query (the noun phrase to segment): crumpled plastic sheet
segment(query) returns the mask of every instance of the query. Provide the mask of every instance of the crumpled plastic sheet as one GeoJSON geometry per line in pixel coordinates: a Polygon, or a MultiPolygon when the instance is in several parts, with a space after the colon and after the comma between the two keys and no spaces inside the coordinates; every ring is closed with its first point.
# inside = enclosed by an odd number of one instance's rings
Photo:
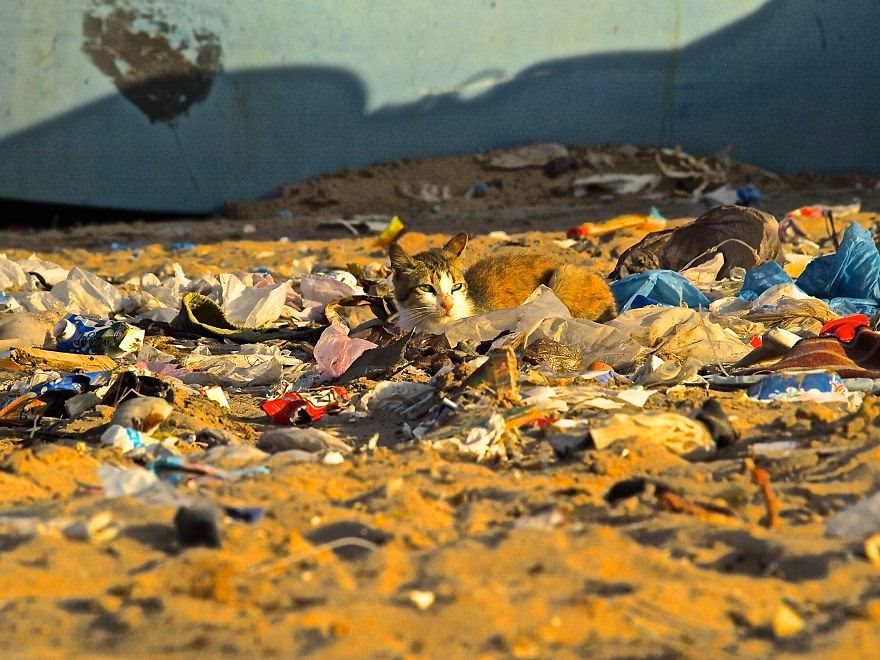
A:
{"type": "Polygon", "coordinates": [[[40,259],[33,254],[26,259],[17,261],[19,265],[26,273],[31,272],[39,273],[49,286],[53,286],[68,278],[69,269],[64,268],[58,264],[47,260],[40,259]]]}
{"type": "MultiPolygon", "coordinates": [[[[709,312],[720,317],[734,317],[771,326],[781,327],[796,332],[806,332],[817,334],[826,322],[838,316],[825,301],[810,296],[802,291],[793,283],[772,285],[751,302],[738,296],[718,299],[711,304],[709,312]]],[[[737,327],[732,323],[731,328],[737,327]]]]}
{"type": "Polygon", "coordinates": [[[338,377],[344,373],[358,357],[368,350],[376,348],[378,344],[359,338],[352,338],[348,337],[349,329],[338,322],[334,322],[323,331],[314,349],[314,357],[316,361],[319,379],[325,382],[338,377]]]}
{"type": "Polygon", "coordinates": [[[670,451],[690,460],[700,460],[710,458],[717,452],[716,445],[706,427],[697,421],[676,413],[644,413],[631,415],[622,413],[616,413],[609,418],[590,426],[590,434],[597,448],[601,450],[619,441],[649,442],[662,445],[670,451]]]}
{"type": "Polygon", "coordinates": [[[362,396],[357,406],[368,413],[384,412],[413,417],[425,412],[425,406],[430,405],[436,392],[436,388],[430,384],[404,381],[399,382],[391,381],[382,381],[362,396]]]}
{"type": "Polygon", "coordinates": [[[100,318],[109,316],[118,311],[122,308],[122,297],[116,287],[93,274],[78,267],[74,267],[68,274],[67,278],[53,287],[51,291],[52,295],[59,299],[68,311],[76,313],[95,315],[100,318]]]}
{"type": "Polygon", "coordinates": [[[540,285],[523,304],[518,307],[494,311],[463,319],[453,324],[446,330],[445,334],[452,347],[460,342],[474,340],[482,342],[496,337],[504,331],[523,332],[530,332],[547,318],[572,318],[569,310],[548,287],[540,285]]]}
{"type": "Polygon", "coordinates": [[[712,363],[731,363],[736,362],[751,351],[751,346],[740,340],[734,332],[703,316],[695,310],[681,307],[647,307],[627,311],[604,325],[618,330],[662,359],[693,357],[705,364],[712,363]]]}
{"type": "Polygon", "coordinates": [[[27,281],[27,276],[23,268],[16,262],[7,258],[6,254],[0,254],[0,288],[5,289],[24,286],[27,281]]]}
{"type": "Polygon", "coordinates": [[[324,305],[338,299],[356,295],[365,295],[365,291],[360,287],[353,287],[333,277],[324,275],[304,275],[300,281],[300,291],[305,305],[324,305]]]}
{"type": "Polygon", "coordinates": [[[583,319],[565,318],[545,318],[526,338],[526,346],[540,339],[549,339],[577,349],[581,355],[581,369],[585,371],[592,362],[597,361],[606,362],[616,369],[623,368],[630,365],[647,352],[639,342],[617,328],[583,319]]]}
{"type": "Polygon", "coordinates": [[[826,536],[858,541],[862,541],[876,533],[880,527],[880,492],[876,492],[862,500],[840,511],[829,519],[824,527],[826,536]]]}
{"type": "Polygon", "coordinates": [[[63,302],[56,297],[49,291],[21,291],[19,292],[12,292],[9,294],[21,307],[24,311],[32,313],[38,313],[56,309],[61,309],[65,307],[63,302]]]}
{"type": "Polygon", "coordinates": [[[179,376],[180,380],[187,384],[241,386],[257,386],[268,385],[280,379],[284,373],[285,362],[291,365],[302,364],[299,360],[281,355],[277,348],[258,344],[246,344],[241,346],[239,353],[214,355],[193,352],[184,359],[183,366],[193,372],[179,376]]]}
{"type": "Polygon", "coordinates": [[[709,308],[709,299],[683,276],[675,271],[667,270],[650,270],[645,272],[629,275],[611,284],[611,290],[621,312],[629,310],[635,297],[641,295],[663,304],[677,306],[684,304],[691,308],[709,308]]]}
{"type": "Polygon", "coordinates": [[[506,457],[506,450],[501,440],[506,431],[506,425],[503,417],[499,412],[494,412],[482,423],[475,424],[469,428],[453,427],[442,427],[424,437],[423,440],[438,449],[451,448],[463,454],[473,455],[479,461],[496,457],[506,457]]]}
{"type": "Polygon", "coordinates": [[[250,328],[259,328],[264,327],[276,321],[281,317],[287,299],[292,290],[291,281],[286,281],[273,286],[244,287],[238,291],[238,295],[230,299],[224,298],[223,310],[230,321],[238,326],[250,328]]]}

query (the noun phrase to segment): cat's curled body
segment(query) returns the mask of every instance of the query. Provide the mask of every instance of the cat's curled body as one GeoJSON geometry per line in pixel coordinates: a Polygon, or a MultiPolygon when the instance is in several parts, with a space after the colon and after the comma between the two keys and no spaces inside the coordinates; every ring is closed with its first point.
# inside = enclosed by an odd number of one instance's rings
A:
{"type": "Polygon", "coordinates": [[[559,255],[524,249],[505,250],[481,259],[465,271],[461,270],[460,257],[467,243],[467,235],[462,233],[452,238],[441,248],[436,248],[411,256],[396,242],[389,249],[395,298],[399,309],[398,326],[441,334],[448,325],[460,319],[489,311],[514,307],[522,303],[541,284],[548,286],[568,308],[574,317],[603,322],[616,316],[616,305],[607,283],[601,275],[583,264],[559,255]]]}

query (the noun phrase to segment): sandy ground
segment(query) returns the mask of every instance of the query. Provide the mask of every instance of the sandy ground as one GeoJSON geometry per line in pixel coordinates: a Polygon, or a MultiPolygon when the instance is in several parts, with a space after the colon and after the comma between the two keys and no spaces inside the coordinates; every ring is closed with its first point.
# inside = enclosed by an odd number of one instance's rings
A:
{"type": "MultiPolygon", "coordinates": [[[[26,430],[5,426],[0,441],[0,647],[5,657],[220,656],[415,657],[869,657],[880,639],[880,571],[867,561],[860,545],[824,537],[823,523],[835,512],[873,492],[880,480],[880,401],[873,395],[853,410],[842,404],[758,403],[737,392],[678,387],[650,398],[645,409],[689,413],[710,396],[719,399],[742,438],[710,461],[692,462],[645,442],[577,452],[563,460],[554,455],[541,428],[523,427],[509,436],[510,460],[482,463],[405,440],[399,419],[380,414],[327,416],[316,425],[358,448],[342,465],[270,462],[270,474],[177,490],[221,504],[265,507],[266,517],[254,524],[224,521],[222,548],[182,548],[175,537],[170,506],[150,506],[135,498],[108,500],[92,491],[101,462],[133,467],[131,459],[97,445],[93,430],[112,412],[105,409],[56,429],[57,439],[29,438],[26,430]],[[767,471],[780,504],[781,524],[768,528],[762,496],[744,464],[755,443],[793,439],[798,448],[755,461],[767,471]],[[106,541],[72,540],[63,528],[109,511],[120,533],[106,541]],[[650,484],[642,493],[611,506],[604,497],[616,483],[642,477],[650,484]],[[666,510],[657,483],[704,508],[701,515],[666,510]],[[370,539],[369,547],[332,550],[326,542],[354,534],[370,539]],[[786,636],[772,625],[792,612],[803,628],[786,636]]],[[[175,260],[191,275],[263,268],[283,278],[310,268],[380,263],[385,257],[370,237],[353,237],[343,228],[320,228],[320,221],[357,214],[400,214],[413,229],[403,240],[410,250],[436,244],[460,228],[477,235],[469,250],[473,258],[507,242],[548,246],[573,224],[656,206],[670,218],[693,217],[701,208],[665,189],[648,198],[577,198],[563,194],[576,171],[552,179],[537,169],[490,173],[471,157],[389,165],[331,176],[287,189],[281,196],[224,209],[228,217],[215,220],[94,225],[37,232],[20,229],[4,234],[5,251],[11,258],[37,254],[66,266],[78,265],[117,283],[146,272],[167,273],[175,260]],[[399,196],[400,181],[449,184],[454,198],[439,205],[399,196]],[[462,196],[475,180],[503,182],[479,200],[462,196]],[[192,240],[197,247],[170,253],[169,243],[192,240]],[[110,252],[111,241],[141,245],[110,252]]],[[[767,183],[763,207],[776,213],[814,202],[842,203],[861,196],[865,211],[880,210],[880,195],[868,177],[768,179],[755,170],[733,168],[732,183],[767,183]]],[[[266,390],[230,393],[230,412],[198,396],[179,401],[164,429],[174,433],[221,427],[250,445],[271,423],[259,409],[266,390]]],[[[605,271],[640,234],[625,232],[586,248],[605,271]]],[[[167,349],[168,339],[153,335],[147,342],[167,349]]],[[[21,372],[2,371],[3,381],[23,377],[21,372]]]]}

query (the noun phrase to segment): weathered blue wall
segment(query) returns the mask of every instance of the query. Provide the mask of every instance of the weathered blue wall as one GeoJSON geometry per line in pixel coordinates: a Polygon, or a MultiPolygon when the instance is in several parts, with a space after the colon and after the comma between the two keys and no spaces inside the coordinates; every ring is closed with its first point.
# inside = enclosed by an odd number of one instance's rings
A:
{"type": "Polygon", "coordinates": [[[527,142],[679,144],[694,152],[712,152],[730,145],[735,157],[782,171],[880,171],[880,85],[876,71],[880,56],[880,4],[875,0],[618,0],[614,2],[495,0],[317,2],[178,0],[0,0],[0,197],[164,211],[210,211],[226,199],[242,200],[271,192],[281,184],[323,172],[395,158],[472,151],[527,142]]]}

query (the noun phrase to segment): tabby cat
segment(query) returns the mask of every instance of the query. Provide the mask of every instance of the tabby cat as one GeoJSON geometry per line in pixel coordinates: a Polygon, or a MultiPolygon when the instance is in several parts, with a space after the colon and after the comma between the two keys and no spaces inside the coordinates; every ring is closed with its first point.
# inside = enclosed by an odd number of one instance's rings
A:
{"type": "Polygon", "coordinates": [[[569,309],[573,317],[602,322],[617,315],[616,305],[607,283],[601,275],[584,265],[559,255],[542,253],[526,249],[506,250],[481,259],[465,271],[461,269],[460,258],[467,244],[468,236],[462,233],[453,237],[441,248],[435,248],[411,256],[396,242],[389,247],[394,293],[399,309],[398,325],[402,328],[411,328],[439,334],[450,324],[460,319],[489,311],[514,307],[522,303],[541,284],[548,286],[569,309]]]}

